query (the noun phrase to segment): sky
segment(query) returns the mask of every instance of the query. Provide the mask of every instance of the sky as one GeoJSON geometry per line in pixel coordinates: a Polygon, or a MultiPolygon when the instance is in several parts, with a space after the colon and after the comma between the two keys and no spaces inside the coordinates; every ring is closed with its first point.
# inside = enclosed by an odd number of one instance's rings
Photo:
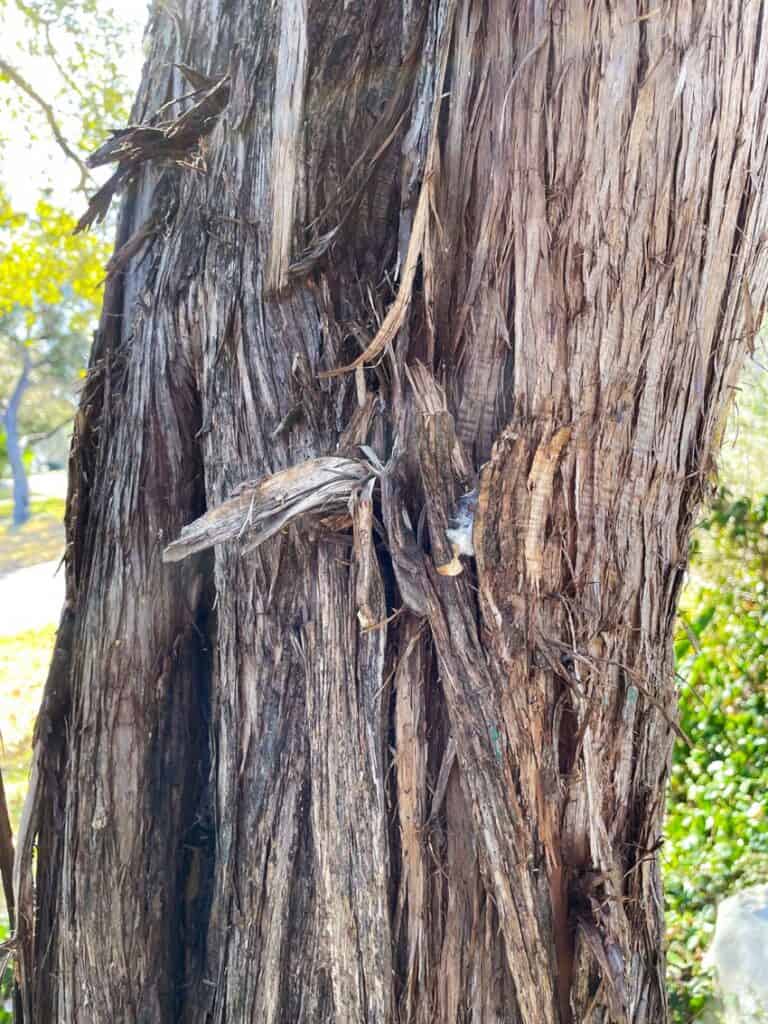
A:
{"type": "MultiPolygon", "coordinates": [[[[30,106],[28,114],[16,117],[8,105],[0,104],[0,178],[16,209],[31,211],[44,188],[50,188],[52,197],[56,203],[79,213],[83,198],[72,195],[79,178],[79,174],[75,166],[63,156],[42,119],[30,106]]],[[[47,58],[32,58],[24,49],[24,34],[28,30],[23,16],[12,2],[0,5],[2,12],[2,35],[0,39],[0,56],[23,73],[48,103],[55,95],[60,82],[47,58]]],[[[124,69],[133,92],[138,84],[143,58],[141,42],[148,4],[139,0],[110,0],[99,5],[104,10],[112,9],[126,27],[128,44],[126,48],[124,69]]],[[[98,182],[105,179],[109,173],[108,168],[93,177],[98,182]]]]}

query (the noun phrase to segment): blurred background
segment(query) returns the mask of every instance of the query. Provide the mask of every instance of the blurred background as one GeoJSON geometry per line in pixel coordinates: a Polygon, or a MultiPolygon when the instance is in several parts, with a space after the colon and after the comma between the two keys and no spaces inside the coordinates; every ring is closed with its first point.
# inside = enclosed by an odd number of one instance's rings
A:
{"type": "MultiPolygon", "coordinates": [[[[64,508],[67,452],[77,398],[96,321],[113,225],[109,220],[88,234],[71,234],[99,180],[83,164],[111,128],[124,126],[141,70],[144,5],[126,0],[0,0],[0,358],[0,761],[14,833],[19,820],[30,763],[32,730],[51,653],[63,594],[64,508]]],[[[718,902],[749,886],[768,882],[768,820],[765,803],[768,786],[768,457],[768,356],[763,338],[746,366],[731,415],[713,503],[704,513],[694,536],[691,568],[681,605],[675,651],[681,725],[691,744],[678,740],[671,780],[663,856],[666,878],[669,990],[675,1024],[719,1020],[711,967],[704,957],[712,942],[718,902]]],[[[11,1019],[7,970],[0,987],[0,1022],[11,1019]]],[[[7,935],[8,921],[0,913],[0,939],[7,935]]]]}

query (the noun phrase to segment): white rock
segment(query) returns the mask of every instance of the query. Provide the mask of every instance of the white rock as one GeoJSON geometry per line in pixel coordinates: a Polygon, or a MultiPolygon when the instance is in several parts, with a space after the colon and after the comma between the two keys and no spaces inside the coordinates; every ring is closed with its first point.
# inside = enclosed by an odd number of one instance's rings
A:
{"type": "Polygon", "coordinates": [[[748,888],[722,901],[718,908],[714,939],[706,959],[708,965],[715,966],[724,1004],[724,1020],[731,1024],[755,1024],[768,1022],[768,884],[748,888]]]}

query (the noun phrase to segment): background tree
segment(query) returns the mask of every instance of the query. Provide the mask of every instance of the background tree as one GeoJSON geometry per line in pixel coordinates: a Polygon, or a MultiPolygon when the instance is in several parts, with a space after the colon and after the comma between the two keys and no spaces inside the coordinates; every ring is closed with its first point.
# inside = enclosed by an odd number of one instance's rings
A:
{"type": "Polygon", "coordinates": [[[33,165],[50,161],[46,140],[65,158],[53,161],[49,173],[30,172],[45,193],[29,207],[29,181],[19,181],[18,166],[4,165],[5,186],[0,225],[0,289],[0,313],[4,318],[0,357],[4,367],[0,404],[4,427],[3,445],[12,470],[14,486],[14,525],[21,525],[28,518],[28,491],[19,434],[19,416],[24,416],[27,389],[36,387],[39,399],[34,419],[43,436],[62,419],[62,401],[72,408],[72,369],[79,369],[93,328],[104,250],[95,240],[66,241],[75,223],[67,211],[73,193],[98,187],[83,158],[110,124],[119,123],[125,116],[126,85],[122,67],[127,26],[110,9],[89,0],[29,0],[0,0],[0,13],[8,29],[5,45],[0,45],[0,96],[8,100],[0,130],[22,125],[33,165]],[[30,341],[49,333],[52,315],[59,321],[54,337],[31,346],[30,341]],[[23,42],[12,55],[4,51],[14,38],[23,42]],[[38,321],[44,310],[49,322],[44,331],[38,321]],[[16,310],[15,326],[6,318],[9,311],[16,310]],[[24,193],[21,199],[10,194],[14,191],[24,193]]]}
{"type": "Polygon", "coordinates": [[[676,706],[670,643],[689,537],[736,375],[765,303],[767,61],[762,3],[551,5],[442,0],[427,5],[198,2],[153,10],[147,66],[130,130],[115,135],[95,156],[118,166],[84,220],[101,217],[113,188],[125,187],[114,267],[75,430],[68,502],[67,602],[37,731],[33,772],[17,860],[21,996],[26,1020],[343,1021],[664,1021],[666,1014],[658,849],[676,706]],[[458,560],[453,513],[474,521],[458,560]]]}
{"type": "Polygon", "coordinates": [[[29,499],[20,426],[35,427],[43,434],[65,422],[73,412],[78,378],[87,361],[88,339],[100,299],[106,252],[105,244],[95,236],[72,236],[75,219],[41,199],[33,217],[12,212],[8,204],[0,213],[0,405],[7,455],[14,481],[14,525],[21,525],[27,520],[29,499]],[[31,388],[37,387],[42,393],[37,409],[29,410],[24,423],[24,399],[31,388]]]}
{"type": "Polygon", "coordinates": [[[23,135],[30,143],[41,140],[51,143],[65,159],[54,162],[49,175],[61,196],[62,188],[84,192],[93,186],[93,177],[83,160],[104,134],[106,126],[122,122],[126,113],[125,42],[127,34],[125,17],[118,17],[110,5],[92,0],[0,0],[0,13],[8,30],[0,50],[0,95],[10,104],[5,113],[18,125],[23,125],[23,135]]]}

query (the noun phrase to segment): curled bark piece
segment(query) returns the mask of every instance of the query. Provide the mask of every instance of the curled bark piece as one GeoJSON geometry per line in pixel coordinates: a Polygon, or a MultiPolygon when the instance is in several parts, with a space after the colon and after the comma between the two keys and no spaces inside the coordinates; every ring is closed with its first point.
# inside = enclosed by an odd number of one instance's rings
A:
{"type": "Polygon", "coordinates": [[[528,526],[525,538],[525,553],[528,578],[534,587],[539,588],[543,566],[547,516],[550,510],[555,474],[561,454],[571,435],[571,427],[561,427],[553,436],[542,443],[535,453],[533,464],[528,477],[528,488],[531,494],[528,526]]]}
{"type": "Polygon", "coordinates": [[[449,412],[439,412],[424,418],[423,434],[419,452],[419,459],[425,494],[425,508],[429,528],[433,563],[438,573],[447,576],[458,576],[463,570],[461,562],[447,535],[449,524],[449,510],[454,501],[454,481],[451,466],[451,449],[455,434],[453,419],[449,412]]]}
{"type": "Polygon", "coordinates": [[[373,629],[381,619],[371,595],[379,589],[380,573],[373,541],[373,489],[375,480],[371,477],[353,498],[354,549],[358,572],[356,583],[356,597],[358,621],[364,629],[373,629]]]}
{"type": "Polygon", "coordinates": [[[449,561],[436,566],[436,569],[439,574],[445,576],[459,576],[463,571],[463,567],[458,553],[454,553],[449,561]]]}
{"type": "Polygon", "coordinates": [[[92,168],[115,162],[122,164],[129,163],[135,167],[147,160],[159,158],[176,159],[182,156],[195,146],[201,137],[209,132],[216,119],[226,106],[229,98],[230,85],[229,76],[224,76],[203,93],[193,105],[171,120],[155,124],[141,124],[114,131],[109,139],[88,158],[87,165],[92,168]]]}
{"type": "Polygon", "coordinates": [[[345,506],[352,494],[373,476],[372,467],[360,461],[336,457],[320,457],[276,473],[260,481],[242,485],[234,496],[185,527],[178,539],[166,547],[163,553],[163,562],[177,562],[192,554],[247,534],[249,549],[262,543],[296,518],[312,511],[328,512],[345,506]]]}

